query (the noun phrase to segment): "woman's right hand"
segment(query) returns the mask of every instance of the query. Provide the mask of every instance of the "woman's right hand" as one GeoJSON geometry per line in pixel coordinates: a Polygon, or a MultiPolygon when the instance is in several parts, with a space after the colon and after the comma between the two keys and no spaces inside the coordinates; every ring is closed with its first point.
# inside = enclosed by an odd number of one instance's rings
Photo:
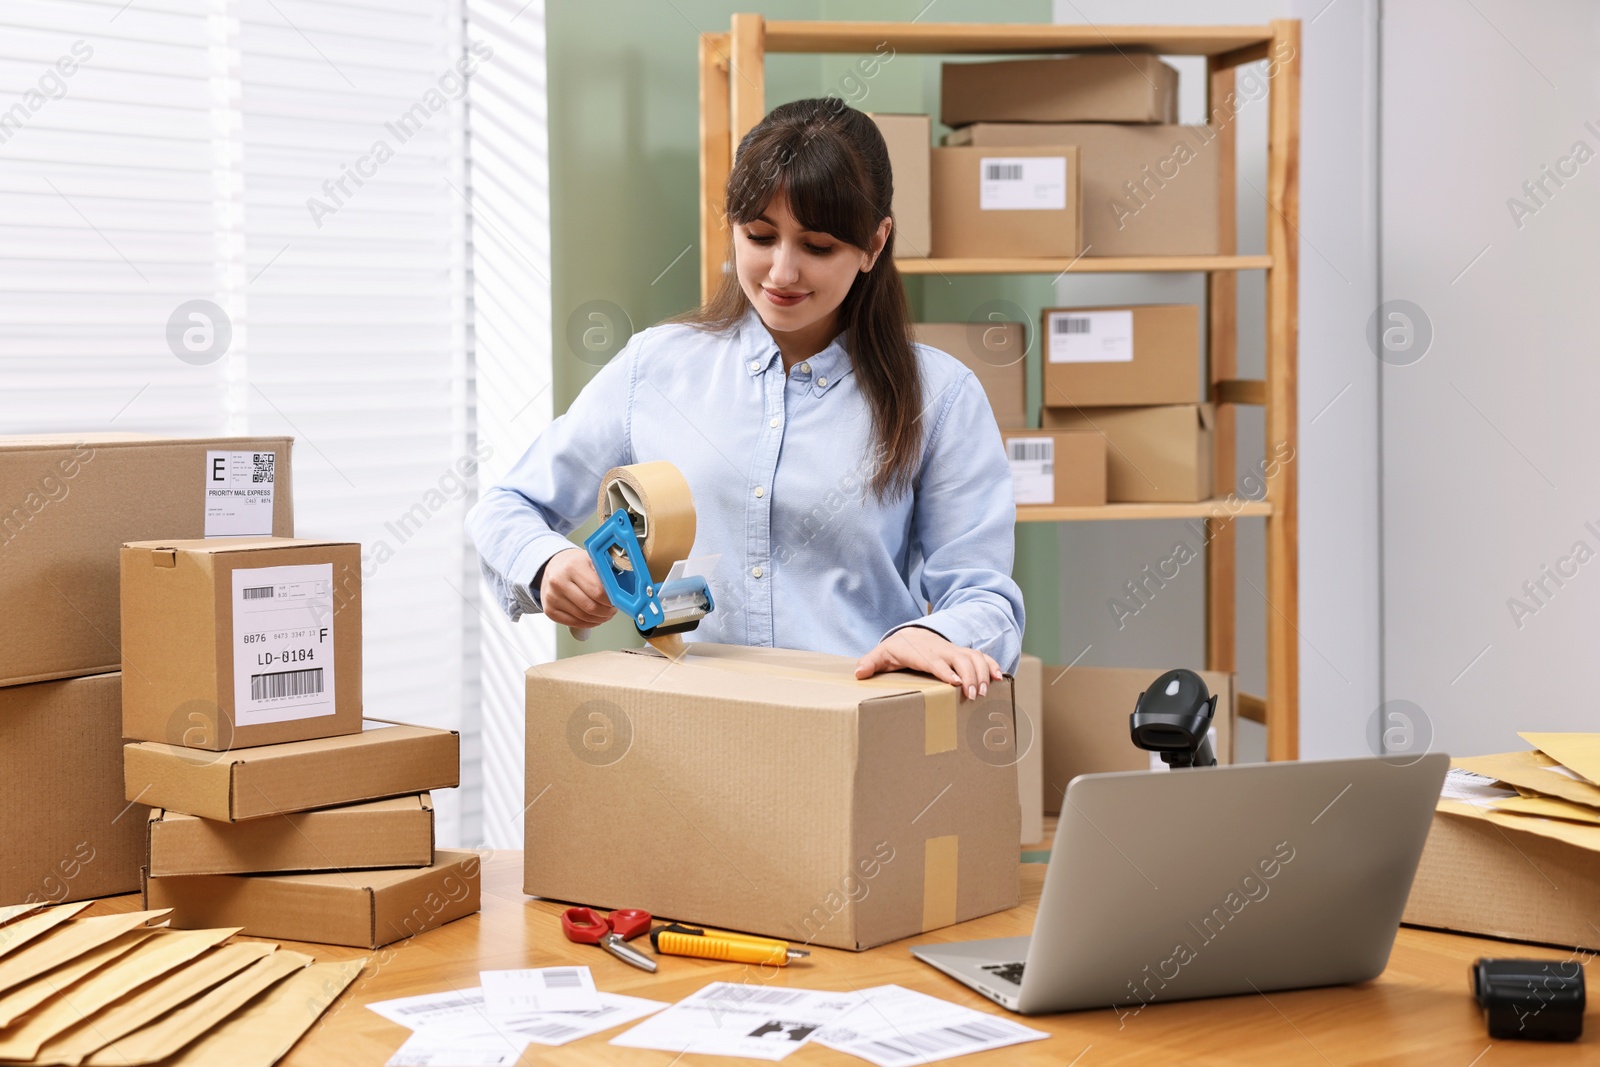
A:
{"type": "Polygon", "coordinates": [[[577,628],[588,628],[597,626],[613,617],[618,612],[607,598],[597,572],[586,550],[575,548],[558,552],[549,558],[544,567],[539,596],[544,613],[555,622],[577,628]]]}

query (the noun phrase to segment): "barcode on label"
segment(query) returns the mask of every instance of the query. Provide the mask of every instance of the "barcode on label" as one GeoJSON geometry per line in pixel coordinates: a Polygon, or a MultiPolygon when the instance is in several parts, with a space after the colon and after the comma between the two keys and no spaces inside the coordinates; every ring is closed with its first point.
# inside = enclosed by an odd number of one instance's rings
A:
{"type": "Polygon", "coordinates": [[[270,586],[263,587],[247,587],[242,590],[242,596],[244,600],[256,600],[274,597],[274,587],[270,586]]]}
{"type": "Polygon", "coordinates": [[[395,1005],[392,1009],[402,1014],[431,1014],[447,1008],[466,1007],[481,1009],[483,1005],[482,996],[460,996],[462,997],[433,999],[425,1003],[408,1005],[395,1005]]]}
{"type": "Polygon", "coordinates": [[[776,989],[762,989],[736,986],[717,990],[707,996],[708,1000],[721,1000],[734,1003],[787,1004],[795,1002],[801,999],[800,993],[776,989]]]}
{"type": "Polygon", "coordinates": [[[300,697],[320,694],[324,691],[323,668],[298,670],[252,675],[250,684],[252,700],[256,701],[289,697],[300,697]]]}
{"type": "Polygon", "coordinates": [[[272,483],[275,481],[275,453],[253,453],[252,484],[272,483]]]}
{"type": "Polygon", "coordinates": [[[1091,330],[1091,320],[1083,316],[1058,316],[1053,319],[1053,331],[1058,334],[1089,334],[1091,330]]]}
{"type": "Polygon", "coordinates": [[[986,167],[986,179],[993,181],[1020,181],[1023,177],[1023,166],[1019,164],[1010,164],[988,163],[986,167]]]}
{"type": "Polygon", "coordinates": [[[569,989],[582,988],[582,982],[577,970],[551,970],[543,972],[544,986],[549,989],[569,989]]]}
{"type": "Polygon", "coordinates": [[[560,1042],[584,1032],[582,1028],[560,1023],[546,1023],[538,1025],[525,1027],[515,1026],[511,1027],[515,1032],[525,1036],[560,1042]]]}
{"type": "Polygon", "coordinates": [[[1009,447],[1009,458],[1014,461],[1021,461],[1025,462],[1036,461],[1049,462],[1053,460],[1053,440],[1016,440],[1008,443],[1009,447]]]}
{"type": "Polygon", "coordinates": [[[868,1042],[865,1047],[875,1050],[888,1059],[919,1060],[925,1055],[945,1051],[967,1045],[980,1044],[1015,1037],[1011,1032],[997,1025],[974,1021],[968,1023],[902,1035],[894,1039],[882,1039],[868,1042]]]}

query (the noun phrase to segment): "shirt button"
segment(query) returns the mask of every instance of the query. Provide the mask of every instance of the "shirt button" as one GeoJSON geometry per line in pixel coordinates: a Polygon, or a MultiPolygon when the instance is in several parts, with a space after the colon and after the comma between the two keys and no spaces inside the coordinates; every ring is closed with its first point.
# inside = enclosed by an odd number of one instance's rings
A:
{"type": "Polygon", "coordinates": [[[752,568],[752,576],[758,579],[762,577],[763,573],[763,569],[758,566],[752,568]]]}
{"type": "Polygon", "coordinates": [[[826,377],[819,377],[819,378],[817,383],[819,387],[826,387],[828,381],[826,377]]]}
{"type": "Polygon", "coordinates": [[[809,374],[810,372],[809,362],[803,362],[799,365],[798,369],[803,373],[809,374]]]}
{"type": "Polygon", "coordinates": [[[749,365],[750,370],[754,371],[758,369],[760,365],[759,360],[752,360],[749,365]]]}
{"type": "Polygon", "coordinates": [[[770,420],[769,425],[770,427],[775,428],[779,427],[780,419],[775,417],[770,420]]]}
{"type": "Polygon", "coordinates": [[[764,497],[764,487],[759,486],[754,488],[754,495],[758,498],[764,497]]]}

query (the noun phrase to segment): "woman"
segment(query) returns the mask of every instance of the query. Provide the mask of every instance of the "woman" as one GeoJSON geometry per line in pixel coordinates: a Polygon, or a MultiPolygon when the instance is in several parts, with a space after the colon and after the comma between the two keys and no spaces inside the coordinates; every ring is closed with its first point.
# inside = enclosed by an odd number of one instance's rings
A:
{"type": "Polygon", "coordinates": [[[893,259],[892,181],[885,143],[870,118],[836,100],[816,99],[779,106],[743,138],[726,188],[734,268],[707,306],[636,335],[533,444],[502,483],[488,490],[467,520],[488,576],[510,616],[539,610],[560,624],[591,628],[614,615],[588,555],[564,536],[592,515],[602,474],[613,466],[668,459],[686,476],[698,511],[694,555],[721,554],[711,585],[716,609],[685,639],[795,648],[858,656],[857,677],[900,668],[923,671],[977,696],[1018,662],[1025,609],[1012,578],[1015,509],[1009,468],[991,408],[973,373],[947,354],[911,343],[907,303],[893,259]]]}

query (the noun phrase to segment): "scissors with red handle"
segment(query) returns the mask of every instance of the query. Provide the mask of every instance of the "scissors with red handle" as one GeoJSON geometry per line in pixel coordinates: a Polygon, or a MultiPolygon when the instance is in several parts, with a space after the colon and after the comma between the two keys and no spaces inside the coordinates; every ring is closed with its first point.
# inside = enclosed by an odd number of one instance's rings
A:
{"type": "Polygon", "coordinates": [[[648,912],[637,909],[616,909],[607,917],[588,907],[572,907],[563,912],[560,920],[566,937],[572,942],[598,945],[623,961],[651,973],[657,970],[656,962],[628,945],[626,941],[650,931],[653,919],[648,912]]]}

